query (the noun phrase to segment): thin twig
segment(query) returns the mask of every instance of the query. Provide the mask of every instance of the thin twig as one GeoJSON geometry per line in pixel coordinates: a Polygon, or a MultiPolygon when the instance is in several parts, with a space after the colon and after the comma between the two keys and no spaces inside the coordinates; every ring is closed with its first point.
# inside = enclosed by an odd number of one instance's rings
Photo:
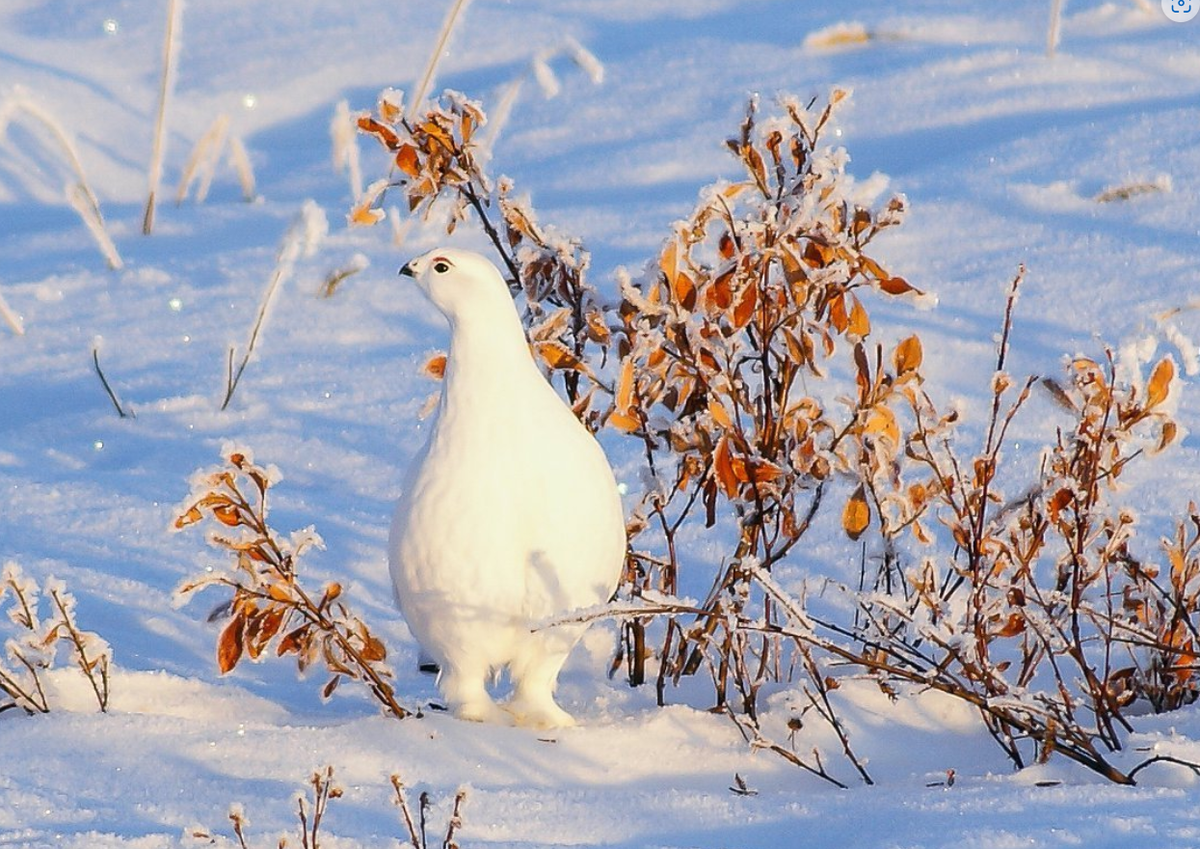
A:
{"type": "Polygon", "coordinates": [[[98,354],[98,347],[93,347],[93,361],[95,370],[109,398],[117,412],[120,418],[137,418],[131,408],[127,411],[118,398],[107,379],[100,365],[98,354]]]}

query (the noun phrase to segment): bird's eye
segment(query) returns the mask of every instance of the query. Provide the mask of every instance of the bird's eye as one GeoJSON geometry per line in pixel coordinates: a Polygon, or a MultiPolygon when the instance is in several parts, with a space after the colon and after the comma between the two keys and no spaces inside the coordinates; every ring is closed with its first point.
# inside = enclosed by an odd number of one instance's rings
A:
{"type": "Polygon", "coordinates": [[[450,265],[444,261],[439,261],[434,263],[433,267],[434,271],[440,274],[445,273],[450,269],[450,265]]]}

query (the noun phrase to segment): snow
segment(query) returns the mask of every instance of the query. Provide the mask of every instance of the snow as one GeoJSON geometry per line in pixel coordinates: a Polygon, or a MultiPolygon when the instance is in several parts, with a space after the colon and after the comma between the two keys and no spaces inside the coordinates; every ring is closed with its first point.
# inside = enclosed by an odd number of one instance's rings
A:
{"type": "MultiPolygon", "coordinates": [[[[460,839],[464,846],[861,847],[1186,847],[1200,845],[1195,774],[1165,763],[1144,771],[1136,788],[1113,787],[1059,760],[1015,774],[967,709],[930,694],[892,704],[867,682],[848,682],[838,693],[856,750],[869,759],[875,786],[861,786],[831,740],[812,737],[850,789],[842,792],[745,743],[729,719],[708,713],[703,681],[670,693],[671,707],[604,675],[616,632],[602,624],[589,632],[565,668],[559,698],[582,726],[547,734],[459,722],[440,713],[396,722],[347,682],[323,705],[320,675],[298,681],[290,664],[273,659],[217,675],[207,593],[176,608],[174,589],[220,556],[195,532],[167,532],[195,469],[212,466],[227,439],[281,468],[270,520],[283,533],[313,524],[327,545],[304,560],[313,581],[340,580],[353,607],[389,645],[401,696],[415,706],[436,698],[432,681],[415,670],[416,647],[393,606],[386,566],[386,529],[405,469],[427,433],[418,415],[433,387],[419,369],[446,336],[438,314],[394,271],[445,236],[418,222],[398,247],[388,227],[347,230],[348,176],[331,166],[330,122],[343,99],[352,112],[372,108],[383,88],[413,86],[442,22],[444,3],[250,4],[228,0],[185,4],[154,235],[140,235],[162,56],[163,5],[141,0],[9,0],[0,11],[0,104],[27,99],[65,128],[125,267],[113,272],[63,191],[77,176],[45,124],[12,117],[0,139],[0,563],[12,560],[41,585],[54,576],[76,597],[78,622],[113,646],[111,713],[98,715],[89,685],[63,659],[50,677],[51,714],[0,713],[0,846],[165,848],[198,844],[185,834],[202,827],[233,846],[228,809],[243,805],[253,846],[296,835],[295,799],[313,770],[331,764],[346,795],[331,802],[322,833],[330,847],[396,846],[404,834],[387,779],[393,773],[432,798],[435,841],[458,786],[469,787],[460,839]],[[245,204],[235,171],[222,160],[203,204],[172,201],[191,147],[221,113],[254,162],[258,199],[245,204]],[[228,411],[220,412],[230,346],[242,349],[284,244],[291,264],[228,411]],[[137,418],[119,418],[93,370],[94,347],[110,384],[137,418]],[[358,269],[326,299],[323,281],[346,267],[358,269]],[[731,793],[738,774],[757,795],[731,793]]],[[[1152,1],[1066,3],[1057,56],[1045,57],[1049,2],[1020,0],[976,10],[946,0],[862,1],[852,8],[787,0],[474,0],[450,44],[437,81],[491,105],[542,58],[578,43],[597,61],[549,63],[560,91],[552,100],[524,85],[493,148],[492,167],[531,195],[541,221],[583,238],[593,253],[592,280],[615,295],[617,266],[639,269],[706,184],[736,175],[722,141],[737,129],[748,94],[822,96],[834,85],[854,91],[839,125],[859,187],[904,192],[912,209],[903,225],[878,238],[881,262],[938,299],[934,309],[879,304],[871,317],[892,341],[920,332],[931,395],[961,405],[970,429],[981,420],[1005,290],[1022,262],[1028,267],[1006,371],[1059,376],[1063,356],[1100,356],[1102,341],[1142,367],[1168,352],[1194,373],[1200,281],[1200,21],[1169,23],[1152,1]],[[1097,194],[1136,183],[1159,189],[1100,204],[1097,194]],[[812,33],[864,32],[872,38],[824,47],[812,33]]],[[[1143,540],[1154,540],[1197,491],[1200,441],[1193,435],[1131,478],[1143,540]]],[[[1200,761],[1200,712],[1193,708],[1136,720],[1125,763],[1159,752],[1200,761]]],[[[1033,463],[1051,425],[1051,401],[1035,398],[1008,451],[1033,463]]],[[[797,569],[832,569],[858,554],[829,532],[804,548],[797,569]]],[[[620,478],[637,492],[637,452],[606,436],[620,478]]],[[[1171,400],[1186,431],[1200,410],[1187,382],[1171,400]]],[[[364,183],[386,175],[376,147],[359,140],[364,183]]],[[[786,740],[787,692],[772,694],[766,715],[786,740]]],[[[722,550],[697,535],[684,539],[690,555],[711,560],[722,550]]],[[[460,247],[486,247],[469,225],[454,236],[460,247]]]]}

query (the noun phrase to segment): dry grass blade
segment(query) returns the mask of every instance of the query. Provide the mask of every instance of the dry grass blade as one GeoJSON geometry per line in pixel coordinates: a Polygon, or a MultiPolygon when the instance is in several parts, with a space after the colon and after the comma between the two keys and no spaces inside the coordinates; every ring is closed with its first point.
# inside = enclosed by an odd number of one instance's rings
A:
{"type": "Polygon", "coordinates": [[[328,228],[324,213],[313,201],[307,201],[285,235],[277,254],[276,265],[265,289],[240,363],[234,368],[235,351],[230,348],[225,392],[220,409],[226,410],[254,352],[269,311],[278,290],[291,275],[300,256],[312,253],[328,228]]]}
{"type": "Polygon", "coordinates": [[[110,270],[119,270],[124,267],[123,261],[109,235],[107,229],[96,205],[88,190],[80,184],[73,184],[66,187],[66,196],[69,204],[78,214],[96,243],[110,270]]]}
{"type": "Polygon", "coordinates": [[[451,35],[461,16],[471,0],[453,0],[444,19],[419,82],[414,86],[412,100],[409,106],[409,119],[415,118],[421,107],[422,103],[432,86],[436,73],[436,69],[444,54],[451,35]]]}
{"type": "Polygon", "coordinates": [[[24,325],[20,317],[9,305],[0,292],[0,316],[15,334],[22,337],[25,333],[24,325]]]}
{"type": "Polygon", "coordinates": [[[229,117],[222,113],[212,123],[206,131],[196,143],[185,165],[176,194],[176,204],[180,205],[185,200],[194,180],[199,179],[196,195],[196,203],[204,203],[225,141],[229,126],[229,117]]]}
{"type": "Polygon", "coordinates": [[[148,169],[149,192],[143,219],[143,234],[150,235],[153,229],[156,204],[156,197],[161,179],[164,151],[165,121],[169,98],[173,82],[176,52],[176,40],[182,4],[182,0],[168,0],[167,4],[163,51],[163,65],[155,121],[151,157],[148,169]]]}

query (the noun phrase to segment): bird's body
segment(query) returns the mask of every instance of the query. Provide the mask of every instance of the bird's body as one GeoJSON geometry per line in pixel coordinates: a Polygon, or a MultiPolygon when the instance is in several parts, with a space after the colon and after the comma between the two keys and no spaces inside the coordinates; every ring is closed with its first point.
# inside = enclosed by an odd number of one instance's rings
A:
{"type": "Polygon", "coordinates": [[[500,273],[483,256],[440,248],[412,261],[405,269],[451,322],[451,338],[442,395],[427,444],[413,463],[392,526],[388,555],[398,600],[411,631],[440,669],[439,686],[448,705],[460,717],[541,726],[571,725],[572,719],[552,699],[558,672],[586,626],[574,624],[532,629],[552,617],[609,600],[615,589],[623,563],[625,540],[621,506],[613,474],[598,444],[544,379],[532,358],[517,314],[500,273]],[[486,690],[495,671],[508,667],[514,694],[502,710],[486,690]]]}

